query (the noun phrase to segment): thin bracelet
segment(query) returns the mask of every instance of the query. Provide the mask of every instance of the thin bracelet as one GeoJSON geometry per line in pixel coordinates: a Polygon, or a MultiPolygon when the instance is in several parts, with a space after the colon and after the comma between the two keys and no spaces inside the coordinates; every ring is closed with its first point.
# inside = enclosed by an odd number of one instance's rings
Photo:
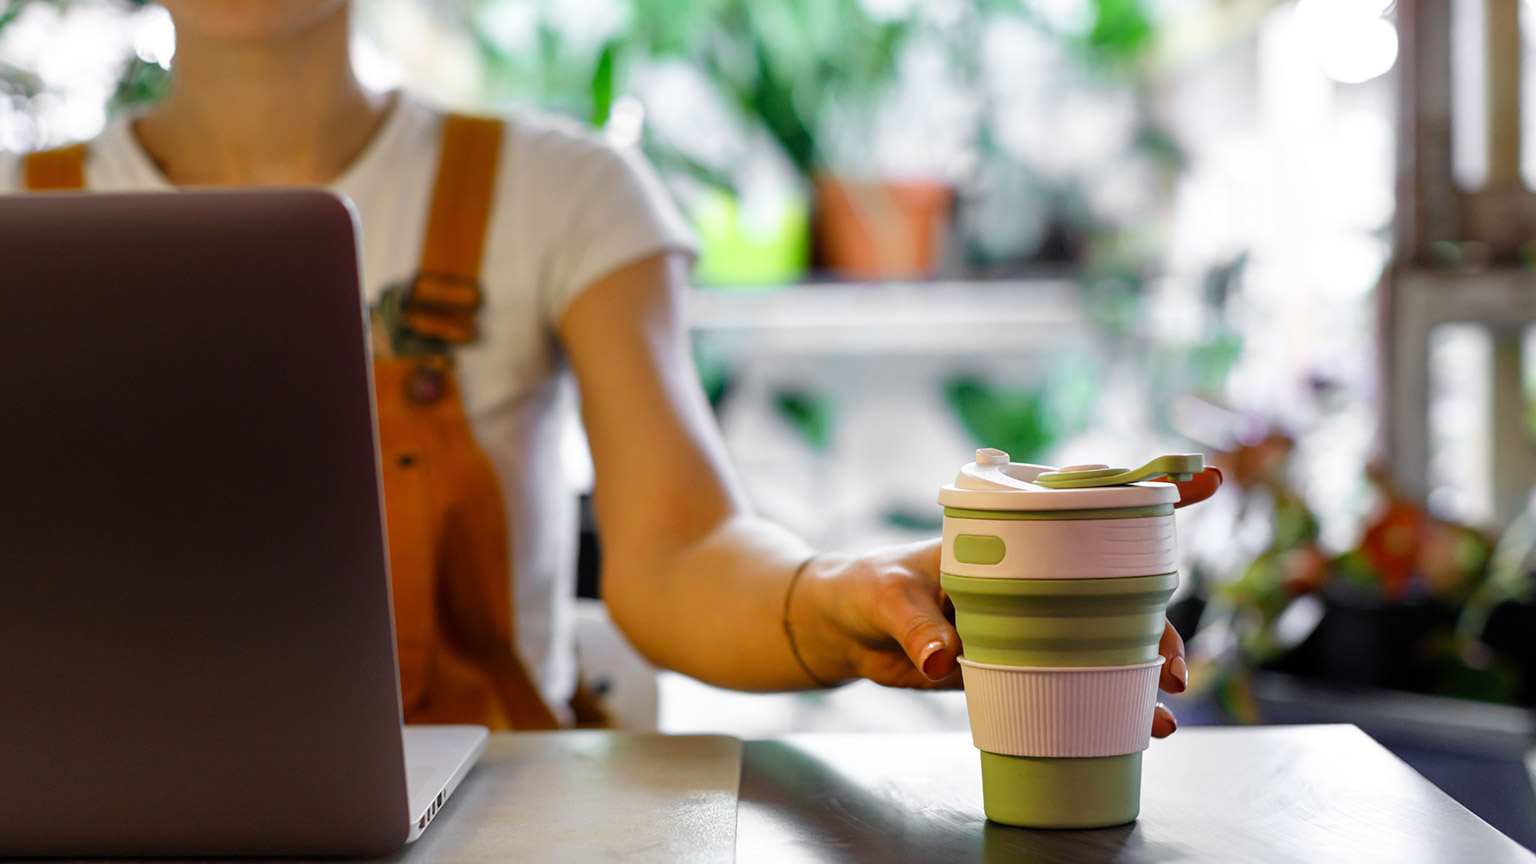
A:
{"type": "Polygon", "coordinates": [[[816,559],[818,555],[812,555],[799,564],[793,574],[786,591],[782,621],[782,627],[787,639],[792,654],[803,671],[815,684],[824,689],[829,688],[835,685],[822,679],[813,672],[806,663],[798,650],[790,623],[790,605],[794,589],[800,578],[810,563],[816,559]]]}

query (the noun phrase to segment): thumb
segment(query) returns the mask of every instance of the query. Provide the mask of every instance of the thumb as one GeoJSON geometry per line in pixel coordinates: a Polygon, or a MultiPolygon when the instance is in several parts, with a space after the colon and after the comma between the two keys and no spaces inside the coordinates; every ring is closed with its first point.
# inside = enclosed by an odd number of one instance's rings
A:
{"type": "Polygon", "coordinates": [[[960,645],[958,633],[943,614],[938,594],[913,579],[904,583],[904,590],[894,593],[890,602],[884,604],[884,629],[897,640],[912,663],[929,681],[941,681],[953,675],[957,668],[960,645]]]}

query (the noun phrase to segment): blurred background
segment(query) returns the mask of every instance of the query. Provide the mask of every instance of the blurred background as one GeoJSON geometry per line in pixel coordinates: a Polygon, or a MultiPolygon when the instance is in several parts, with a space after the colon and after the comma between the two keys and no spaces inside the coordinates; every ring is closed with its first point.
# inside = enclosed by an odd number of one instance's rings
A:
{"type": "MultiPolygon", "coordinates": [[[[491,111],[537,108],[576,116],[617,146],[643,149],[692,223],[702,250],[688,309],[697,363],[739,471],[757,506],[822,548],[856,550],[938,534],[937,490],[983,445],[1028,462],[1139,464],[1162,452],[1205,452],[1229,480],[1216,499],[1180,514],[1184,581],[1170,614],[1191,645],[1193,690],[1174,705],[1183,723],[1355,722],[1506,833],[1534,847],[1536,707],[1536,337],[1536,128],[1536,3],[1519,0],[358,0],[355,64],[370,88],[407,88],[443,105],[491,111]]],[[[23,151],[93,137],[112,116],[164,94],[175,60],[175,30],[163,8],[129,0],[0,0],[0,149],[23,151]]],[[[828,694],[751,697],[631,670],[597,681],[636,725],[759,736],[798,730],[966,729],[963,698],[856,685],[828,694]]],[[[584,543],[584,593],[595,596],[596,542],[584,543]]],[[[581,441],[570,442],[570,472],[591,481],[581,441]]],[[[602,667],[601,639],[583,648],[602,667]]]]}

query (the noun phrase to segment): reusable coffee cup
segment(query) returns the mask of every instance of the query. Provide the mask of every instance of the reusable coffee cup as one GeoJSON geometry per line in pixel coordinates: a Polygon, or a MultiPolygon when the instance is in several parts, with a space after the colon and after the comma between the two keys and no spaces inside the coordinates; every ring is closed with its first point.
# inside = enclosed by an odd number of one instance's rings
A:
{"type": "Polygon", "coordinates": [[[981,752],[984,810],[994,822],[1023,827],[1088,828],[1131,823],[1139,813],[1142,753],[1148,746],[1162,658],[1158,652],[1168,601],[1178,583],[1173,509],[1181,493],[1171,482],[1145,482],[1161,475],[1183,481],[1204,469],[1201,456],[1167,456],[1133,471],[1090,465],[1059,469],[1011,462],[1002,450],[983,449],[938,496],[945,513],[940,583],[953,602],[964,655],[960,660],[974,744],[981,752]]]}

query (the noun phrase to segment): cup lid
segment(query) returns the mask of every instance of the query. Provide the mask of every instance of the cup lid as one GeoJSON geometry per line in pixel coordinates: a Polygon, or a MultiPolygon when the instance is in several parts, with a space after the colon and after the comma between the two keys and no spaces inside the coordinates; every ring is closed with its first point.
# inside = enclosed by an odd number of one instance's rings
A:
{"type": "Polygon", "coordinates": [[[1012,462],[1005,451],[988,448],[976,451],[976,461],[963,467],[952,484],[942,487],[938,503],[947,508],[999,511],[1041,511],[1111,509],[1175,504],[1181,498],[1177,487],[1171,483],[1153,481],[1157,476],[1183,480],[1204,469],[1201,455],[1166,455],[1135,469],[1119,469],[1100,464],[1067,466],[1062,468],[1012,462]]]}

